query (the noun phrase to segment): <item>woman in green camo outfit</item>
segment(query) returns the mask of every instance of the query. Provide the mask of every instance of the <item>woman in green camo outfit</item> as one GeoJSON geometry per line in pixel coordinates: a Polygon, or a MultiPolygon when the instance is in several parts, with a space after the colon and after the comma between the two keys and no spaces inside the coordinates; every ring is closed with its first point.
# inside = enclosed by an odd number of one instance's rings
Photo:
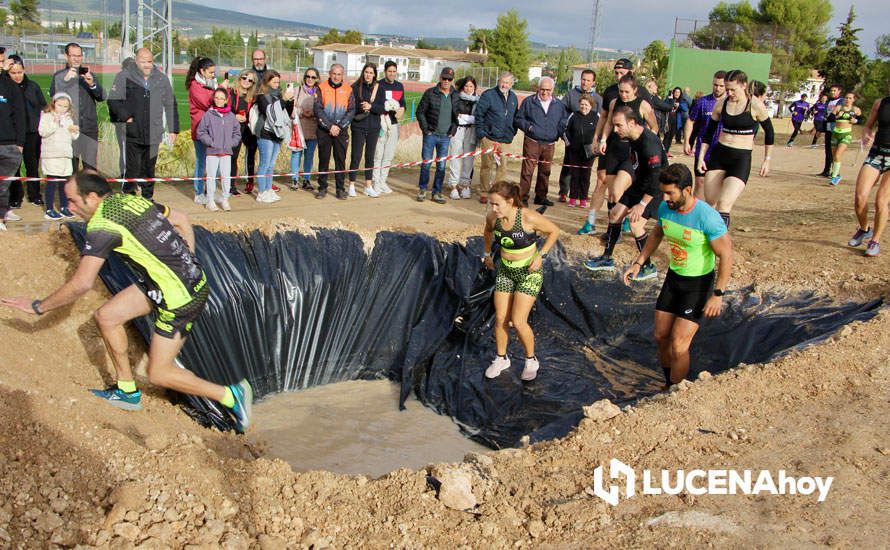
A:
{"type": "Polygon", "coordinates": [[[862,111],[853,105],[857,96],[852,92],[845,94],[844,102],[835,107],[827,119],[835,124],[831,137],[833,162],[831,168],[831,176],[830,184],[834,186],[839,184],[841,180],[840,171],[843,154],[852,142],[852,126],[857,123],[862,111]]]}
{"type": "Polygon", "coordinates": [[[496,319],[494,329],[498,354],[484,373],[487,378],[494,378],[511,366],[507,353],[510,323],[515,329],[526,352],[525,366],[520,377],[523,381],[535,380],[539,366],[534,347],[534,334],[528,322],[528,316],[543,285],[543,261],[560,236],[558,227],[538,212],[522,207],[520,185],[504,181],[498,181],[492,187],[487,199],[492,208],[487,215],[484,228],[484,265],[489,269],[495,269],[491,246],[495,240],[500,247],[500,259],[498,263],[494,296],[496,319]],[[538,232],[547,237],[545,243],[538,249],[538,232]]]}

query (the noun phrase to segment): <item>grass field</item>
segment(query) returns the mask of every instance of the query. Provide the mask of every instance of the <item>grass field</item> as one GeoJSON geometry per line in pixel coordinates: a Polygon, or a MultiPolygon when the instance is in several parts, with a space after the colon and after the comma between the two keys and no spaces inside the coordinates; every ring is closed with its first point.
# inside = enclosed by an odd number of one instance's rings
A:
{"type": "MultiPolygon", "coordinates": [[[[184,86],[185,75],[173,75],[173,90],[176,98],[181,130],[184,131],[190,128],[190,123],[188,105],[188,93],[184,86]]],[[[408,122],[412,120],[410,116],[413,111],[411,107],[412,103],[418,103],[422,94],[418,92],[406,92],[406,115],[401,122],[408,122]]],[[[36,75],[28,74],[28,78],[36,82],[48,96],[51,78],[50,74],[40,74],[36,75]]],[[[107,92],[113,84],[114,74],[102,73],[98,75],[101,83],[107,92]]],[[[103,122],[108,121],[108,112],[107,103],[99,103],[98,109],[99,121],[103,122]]]]}

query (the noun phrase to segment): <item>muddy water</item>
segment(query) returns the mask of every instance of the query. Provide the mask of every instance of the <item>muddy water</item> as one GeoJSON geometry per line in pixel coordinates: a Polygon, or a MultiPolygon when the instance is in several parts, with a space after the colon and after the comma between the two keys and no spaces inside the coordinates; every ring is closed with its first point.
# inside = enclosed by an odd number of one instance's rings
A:
{"type": "Polygon", "coordinates": [[[252,438],[265,445],[266,456],[284,459],[297,471],[322,470],[348,474],[363,474],[376,477],[402,467],[420,468],[430,463],[460,461],[467,452],[490,450],[462,436],[457,426],[447,417],[441,416],[409,397],[405,412],[397,409],[399,385],[385,380],[372,381],[353,381],[327,385],[302,391],[273,395],[254,405],[254,427],[251,431],[252,438]]]}

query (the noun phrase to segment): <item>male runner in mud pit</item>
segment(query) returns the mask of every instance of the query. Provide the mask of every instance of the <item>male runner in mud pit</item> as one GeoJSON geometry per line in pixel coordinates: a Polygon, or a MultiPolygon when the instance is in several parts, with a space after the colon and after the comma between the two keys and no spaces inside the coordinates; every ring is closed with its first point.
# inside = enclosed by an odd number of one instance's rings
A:
{"type": "Polygon", "coordinates": [[[141,197],[125,194],[112,194],[109,183],[96,172],[83,171],[70,178],[65,187],[71,209],[87,222],[86,241],[78,268],[69,280],[43,300],[27,298],[0,298],[2,304],[24,312],[39,315],[72,303],[92,288],[99,271],[112,252],[117,252],[138,276],[139,281],[120,291],[96,311],[95,319],[111,356],[117,375],[117,384],[103,390],[91,390],[94,395],[123,410],[141,410],[141,392],[137,390],[128,357],[128,341],[124,323],[154,312],[154,333],[150,342],[147,372],[149,382],[155,385],[220,402],[233,417],[238,432],[243,433],[250,423],[252,388],[246,379],[229,386],[222,386],[202,379],[191,372],[174,364],[194,321],[203,310],[209,294],[207,278],[196,256],[193,229],[186,215],[141,197]]]}
{"type": "Polygon", "coordinates": [[[627,285],[648,261],[665,236],[671,247],[670,267],[656,304],[655,329],[659,360],[662,366],[666,383],[664,389],[685,379],[689,369],[690,360],[689,349],[702,317],[715,317],[721,313],[724,295],[731,274],[733,254],[729,233],[718,212],[703,200],[693,197],[692,174],[684,164],[674,164],[661,171],[659,178],[663,200],[658,209],[656,225],[636,260],[624,273],[624,281],[627,285]],[[715,285],[715,257],[719,257],[720,263],[715,285]]]}

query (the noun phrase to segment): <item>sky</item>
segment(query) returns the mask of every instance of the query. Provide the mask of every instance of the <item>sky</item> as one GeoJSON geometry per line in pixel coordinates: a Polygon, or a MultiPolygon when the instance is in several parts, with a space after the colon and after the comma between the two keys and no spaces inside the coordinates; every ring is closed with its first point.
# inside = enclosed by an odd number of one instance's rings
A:
{"type": "MultiPolygon", "coordinates": [[[[315,0],[265,0],[262,10],[252,12],[258,15],[283,18],[342,29],[353,28],[368,34],[384,33],[411,36],[444,37],[465,37],[469,26],[488,28],[495,27],[498,14],[514,7],[527,21],[531,40],[548,44],[586,48],[590,28],[593,2],[522,0],[485,2],[481,7],[478,0],[451,0],[431,3],[414,0],[338,0],[332,4],[315,0]],[[353,15],[344,19],[343,14],[353,15]]],[[[718,1],[676,0],[669,2],[655,2],[643,0],[600,0],[601,20],[598,46],[617,49],[640,50],[653,39],[663,39],[667,44],[673,35],[675,18],[706,20],[710,6],[718,1]],[[629,14],[630,20],[625,31],[621,24],[629,14]]],[[[845,19],[851,5],[855,5],[857,15],[856,24],[863,29],[859,34],[860,45],[866,55],[873,56],[875,39],[884,32],[890,32],[890,11],[886,6],[886,0],[840,0],[833,3],[833,17],[829,24],[830,33],[837,36],[837,27],[845,19]]],[[[246,11],[243,0],[192,0],[197,2],[235,10],[246,11]]]]}

